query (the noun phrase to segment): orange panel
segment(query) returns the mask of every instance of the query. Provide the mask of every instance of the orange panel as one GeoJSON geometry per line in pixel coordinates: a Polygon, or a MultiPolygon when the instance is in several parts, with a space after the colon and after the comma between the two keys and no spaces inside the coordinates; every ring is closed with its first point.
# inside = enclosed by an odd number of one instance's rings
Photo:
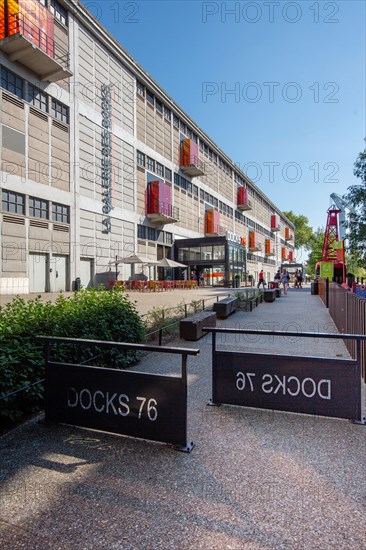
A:
{"type": "Polygon", "coordinates": [[[254,231],[249,231],[249,248],[254,248],[256,245],[256,235],[254,231]]]}
{"type": "Polygon", "coordinates": [[[266,239],[265,242],[265,252],[266,254],[270,254],[271,252],[271,243],[270,239],[266,239]]]}
{"type": "Polygon", "coordinates": [[[289,239],[290,235],[290,230],[287,226],[285,229],[285,238],[288,239],[289,239]]]}
{"type": "Polygon", "coordinates": [[[219,232],[220,223],[220,219],[219,212],[213,209],[208,209],[210,210],[206,210],[205,217],[206,224],[205,231],[208,234],[214,234],[219,232]]]}
{"type": "Polygon", "coordinates": [[[281,256],[282,260],[286,260],[287,258],[286,248],[282,247],[281,252],[281,256]]]}

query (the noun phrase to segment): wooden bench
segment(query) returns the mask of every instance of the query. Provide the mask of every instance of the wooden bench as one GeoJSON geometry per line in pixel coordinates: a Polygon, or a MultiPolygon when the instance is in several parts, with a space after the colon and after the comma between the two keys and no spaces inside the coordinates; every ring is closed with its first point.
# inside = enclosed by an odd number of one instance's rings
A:
{"type": "Polygon", "coordinates": [[[215,303],[214,302],[213,309],[216,313],[218,318],[222,319],[226,318],[232,313],[236,311],[237,307],[237,298],[232,298],[228,297],[215,303]]]}
{"type": "Polygon", "coordinates": [[[268,289],[264,290],[264,301],[267,302],[274,302],[276,298],[276,294],[278,289],[268,289]]]}
{"type": "Polygon", "coordinates": [[[203,327],[216,327],[216,313],[211,311],[202,311],[186,318],[180,321],[180,337],[186,340],[197,340],[206,334],[207,334],[203,329],[203,327]]]}

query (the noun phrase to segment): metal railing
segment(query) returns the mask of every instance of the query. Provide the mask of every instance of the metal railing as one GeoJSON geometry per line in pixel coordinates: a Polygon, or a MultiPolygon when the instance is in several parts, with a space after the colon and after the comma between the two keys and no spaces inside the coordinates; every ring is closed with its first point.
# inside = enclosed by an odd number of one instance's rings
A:
{"type": "Polygon", "coordinates": [[[320,278],[316,281],[318,281],[318,294],[321,299],[326,307],[328,308],[329,306],[329,282],[328,278],[320,278]]]}
{"type": "Polygon", "coordinates": [[[183,153],[181,153],[180,162],[180,166],[184,168],[185,167],[195,166],[195,167],[204,172],[205,172],[205,163],[196,155],[186,155],[183,153]]]}
{"type": "Polygon", "coordinates": [[[20,33],[56,61],[68,68],[70,64],[70,57],[67,51],[56,43],[53,39],[49,37],[45,31],[35,25],[25,14],[18,12],[18,13],[10,15],[5,19],[0,20],[0,27],[5,28],[6,30],[6,36],[12,36],[20,33]]]}
{"type": "Polygon", "coordinates": [[[169,203],[164,202],[160,201],[153,201],[148,209],[147,215],[148,214],[158,214],[167,216],[179,220],[179,208],[173,206],[169,203]]]}
{"type": "MultiPolygon", "coordinates": [[[[366,335],[366,299],[363,298],[345,289],[340,284],[333,282],[329,282],[329,312],[340,333],[357,334],[366,335]]],[[[361,341],[360,358],[362,376],[366,384],[366,341],[361,341]]],[[[356,350],[356,343],[352,340],[346,340],[346,346],[351,356],[355,358],[356,350]]]]}

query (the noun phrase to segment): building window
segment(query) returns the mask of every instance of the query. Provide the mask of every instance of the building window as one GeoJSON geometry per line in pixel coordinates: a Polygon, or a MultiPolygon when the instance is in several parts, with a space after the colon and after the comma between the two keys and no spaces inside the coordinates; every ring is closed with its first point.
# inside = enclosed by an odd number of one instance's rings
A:
{"type": "Polygon", "coordinates": [[[183,134],[187,134],[187,128],[185,124],[181,121],[180,122],[180,130],[183,134]]]}
{"type": "Polygon", "coordinates": [[[158,112],[163,113],[163,106],[162,102],[157,99],[156,99],[155,103],[156,109],[158,112]]]}
{"type": "Polygon", "coordinates": [[[153,93],[148,90],[146,90],[146,97],[149,104],[154,105],[155,101],[155,97],[153,93]]]}
{"type": "Polygon", "coordinates": [[[29,214],[30,216],[44,219],[48,219],[49,215],[48,210],[48,201],[46,201],[33,197],[29,197],[29,214]]]}
{"type": "Polygon", "coordinates": [[[180,176],[176,173],[174,173],[174,184],[177,186],[181,185],[180,184],[180,176]]]}
{"type": "Polygon", "coordinates": [[[66,9],[57,1],[59,0],[50,0],[49,5],[50,12],[54,15],[55,19],[56,19],[64,25],[67,26],[68,24],[68,13],[66,9]]]}
{"type": "Polygon", "coordinates": [[[28,102],[30,103],[39,109],[45,112],[48,112],[48,95],[28,82],[28,102]]]}
{"type": "Polygon", "coordinates": [[[170,109],[165,106],[164,107],[164,117],[168,120],[170,121],[171,119],[171,113],[170,109]]]}
{"type": "Polygon", "coordinates": [[[156,239],[156,230],[154,228],[148,227],[147,228],[147,240],[155,241],[156,239]]]}
{"type": "Polygon", "coordinates": [[[145,87],[141,82],[137,80],[137,92],[140,96],[145,97],[145,87]]]}
{"type": "Polygon", "coordinates": [[[20,98],[20,99],[24,99],[24,80],[16,75],[12,72],[8,70],[1,66],[1,87],[14,94],[20,98]]]}
{"type": "Polygon", "coordinates": [[[193,184],[193,195],[196,197],[198,197],[198,188],[197,186],[193,184]]]}
{"type": "Polygon", "coordinates": [[[54,221],[68,224],[69,222],[69,207],[65,205],[54,203],[52,203],[52,220],[54,221]]]}
{"type": "Polygon", "coordinates": [[[2,211],[7,212],[25,215],[25,196],[21,194],[15,193],[9,191],[3,190],[2,193],[2,211]]]}
{"type": "Polygon", "coordinates": [[[172,245],[173,241],[173,234],[169,232],[165,232],[165,244],[170,245],[172,245]]]}
{"type": "Polygon", "coordinates": [[[155,172],[155,161],[149,157],[146,157],[146,163],[147,169],[152,171],[155,172]]]}
{"type": "Polygon", "coordinates": [[[177,128],[179,128],[179,118],[174,115],[173,116],[173,126],[177,128]]]}
{"type": "Polygon", "coordinates": [[[165,169],[165,179],[170,182],[172,181],[172,171],[170,169],[166,168],[165,169]]]}
{"type": "Polygon", "coordinates": [[[158,162],[156,162],[156,173],[163,178],[164,178],[164,166],[158,162]]]}
{"type": "Polygon", "coordinates": [[[69,109],[67,106],[60,102],[54,99],[52,99],[52,107],[51,112],[52,116],[64,123],[68,124],[69,122],[69,109]]]}
{"type": "Polygon", "coordinates": [[[137,237],[141,239],[146,239],[146,226],[138,225],[137,228],[137,237]]]}
{"type": "Polygon", "coordinates": [[[140,151],[137,150],[137,164],[140,166],[145,167],[145,154],[140,151]]]}

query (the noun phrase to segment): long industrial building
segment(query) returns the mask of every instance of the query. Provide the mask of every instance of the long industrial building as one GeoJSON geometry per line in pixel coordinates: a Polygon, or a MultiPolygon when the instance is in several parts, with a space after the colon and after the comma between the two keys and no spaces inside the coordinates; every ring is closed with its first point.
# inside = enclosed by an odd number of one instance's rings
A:
{"type": "MultiPolygon", "coordinates": [[[[244,279],[250,275],[256,280],[261,269],[270,280],[281,263],[293,261],[294,226],[271,201],[139,65],[78,0],[0,0],[1,130],[1,233],[0,294],[72,290],[79,279],[85,288],[112,280],[117,270],[119,280],[128,280],[138,267],[119,262],[134,253],[156,261],[168,257],[188,266],[184,276],[190,277],[191,271],[203,273],[206,285],[228,285],[238,273],[244,279]]],[[[152,277],[164,277],[163,268],[145,267],[145,275],[152,277]]]]}

